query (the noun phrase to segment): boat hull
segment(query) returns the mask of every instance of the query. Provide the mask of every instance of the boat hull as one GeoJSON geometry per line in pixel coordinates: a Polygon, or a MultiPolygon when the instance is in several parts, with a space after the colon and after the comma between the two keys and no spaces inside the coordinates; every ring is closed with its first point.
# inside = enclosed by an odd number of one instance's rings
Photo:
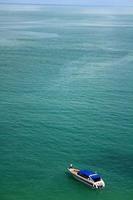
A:
{"type": "Polygon", "coordinates": [[[83,183],[89,187],[94,188],[93,184],[86,181],[82,179],[81,178],[74,175],[72,175],[75,179],[83,183]]]}

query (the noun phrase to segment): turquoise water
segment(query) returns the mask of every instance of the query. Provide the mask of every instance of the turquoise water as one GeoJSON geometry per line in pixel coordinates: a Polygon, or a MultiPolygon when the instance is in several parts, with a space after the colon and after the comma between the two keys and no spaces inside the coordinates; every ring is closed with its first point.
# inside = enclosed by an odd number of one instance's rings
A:
{"type": "Polygon", "coordinates": [[[132,42],[133,36],[133,8],[100,8],[49,6],[1,5],[0,8],[0,183],[0,200],[79,200],[83,199],[108,200],[131,200],[133,196],[133,107],[133,46],[132,42]],[[106,188],[102,191],[98,191],[92,190],[65,174],[67,166],[71,163],[78,168],[95,170],[102,175],[106,183],[106,188]]]}

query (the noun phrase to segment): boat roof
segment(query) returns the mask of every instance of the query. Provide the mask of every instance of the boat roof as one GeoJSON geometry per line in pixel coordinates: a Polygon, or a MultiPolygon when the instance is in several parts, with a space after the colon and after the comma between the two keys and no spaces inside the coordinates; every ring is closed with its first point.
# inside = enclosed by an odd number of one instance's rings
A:
{"type": "Polygon", "coordinates": [[[89,177],[90,175],[94,175],[95,173],[95,172],[88,170],[80,170],[79,173],[79,175],[84,175],[89,177]]]}
{"type": "Polygon", "coordinates": [[[91,175],[91,178],[95,181],[101,178],[100,175],[96,174],[92,174],[94,175],[91,175]]]}
{"type": "Polygon", "coordinates": [[[98,174],[92,171],[88,170],[80,170],[78,174],[81,175],[85,176],[90,177],[94,180],[96,180],[102,177],[98,174]]]}

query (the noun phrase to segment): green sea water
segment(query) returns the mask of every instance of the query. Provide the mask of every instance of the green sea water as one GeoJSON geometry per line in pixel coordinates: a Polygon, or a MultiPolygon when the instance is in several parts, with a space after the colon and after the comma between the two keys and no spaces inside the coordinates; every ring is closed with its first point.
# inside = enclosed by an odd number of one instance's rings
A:
{"type": "Polygon", "coordinates": [[[90,199],[99,200],[133,200],[133,8],[115,8],[89,7],[22,5],[0,5],[0,200],[86,200],[90,199]],[[89,169],[100,173],[105,181],[106,185],[105,189],[101,191],[92,190],[87,187],[66,174],[66,169],[71,162],[77,168],[85,169],[89,169]]]}

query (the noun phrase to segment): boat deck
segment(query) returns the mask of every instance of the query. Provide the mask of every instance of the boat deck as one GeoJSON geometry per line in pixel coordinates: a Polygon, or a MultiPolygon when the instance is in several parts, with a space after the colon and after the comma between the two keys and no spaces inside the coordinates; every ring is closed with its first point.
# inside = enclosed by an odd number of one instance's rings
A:
{"type": "Polygon", "coordinates": [[[73,175],[77,175],[77,173],[81,170],[73,168],[69,168],[69,170],[73,175]]]}

